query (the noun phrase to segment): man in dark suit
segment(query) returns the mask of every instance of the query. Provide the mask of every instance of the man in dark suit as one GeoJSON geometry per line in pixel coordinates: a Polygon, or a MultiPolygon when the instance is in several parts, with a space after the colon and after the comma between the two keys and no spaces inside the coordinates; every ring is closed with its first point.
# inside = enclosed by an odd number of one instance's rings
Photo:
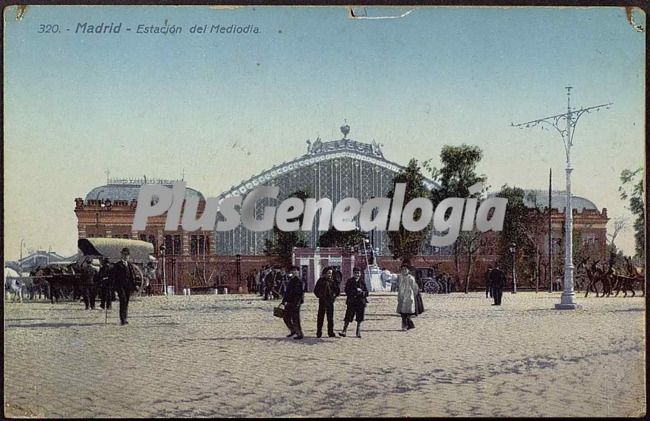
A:
{"type": "Polygon", "coordinates": [[[505,285],[505,274],[498,265],[493,269],[492,269],[489,276],[492,293],[494,300],[493,305],[501,305],[502,293],[503,288],[505,285]]]}
{"type": "Polygon", "coordinates": [[[333,269],[330,267],[326,267],[323,271],[314,288],[314,293],[319,299],[319,303],[317,317],[317,336],[319,339],[322,335],[322,329],[325,316],[327,314],[327,321],[328,337],[335,337],[333,316],[334,312],[334,303],[337,296],[340,295],[340,288],[338,282],[335,281],[333,277],[333,269]]]}
{"type": "Polygon", "coordinates": [[[285,312],[284,321],[290,332],[287,338],[295,335],[294,339],[299,340],[303,338],[303,334],[300,322],[300,307],[304,300],[303,283],[299,276],[300,269],[296,266],[291,266],[288,272],[286,289],[282,303],[285,304],[285,312]]]}
{"type": "Polygon", "coordinates": [[[368,292],[365,282],[361,278],[361,270],[355,267],[353,270],[353,277],[347,280],[345,285],[346,301],[347,308],[345,313],[343,330],[338,335],[345,337],[349,323],[351,323],[355,317],[357,322],[356,337],[361,338],[361,323],[364,319],[365,305],[366,307],[368,292]]]}
{"type": "Polygon", "coordinates": [[[128,314],[128,305],[131,292],[136,289],[135,276],[133,266],[129,261],[130,254],[129,249],[125,247],[121,251],[121,260],[113,264],[110,277],[113,288],[117,291],[119,302],[119,309],[121,325],[125,325],[128,324],[127,318],[128,314]]]}

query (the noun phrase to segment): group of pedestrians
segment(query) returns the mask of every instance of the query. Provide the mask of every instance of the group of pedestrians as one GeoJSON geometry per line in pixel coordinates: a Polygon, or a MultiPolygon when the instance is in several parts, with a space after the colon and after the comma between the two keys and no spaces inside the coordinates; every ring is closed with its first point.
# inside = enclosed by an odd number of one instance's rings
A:
{"type": "MultiPolygon", "coordinates": [[[[412,318],[424,311],[419,289],[415,277],[411,274],[409,264],[402,264],[399,274],[390,274],[392,281],[396,283],[398,292],[396,312],[400,314],[402,323],[402,330],[406,331],[415,328],[412,318]]],[[[321,338],[323,334],[323,326],[327,318],[327,337],[335,337],[334,322],[334,304],[337,297],[341,294],[339,281],[335,277],[333,268],[326,266],[314,287],[314,293],[318,300],[316,337],[321,338]]],[[[354,268],[352,277],[347,280],[344,287],[344,291],[346,295],[346,309],[343,329],[337,334],[342,337],[346,337],[349,325],[356,320],[356,329],[355,336],[360,339],[362,335],[362,323],[365,317],[365,309],[368,303],[368,290],[359,268],[354,268]]],[[[289,269],[287,289],[282,301],[285,306],[284,322],[289,330],[287,337],[294,337],[294,339],[304,339],[300,321],[300,307],[304,300],[304,292],[303,283],[299,278],[299,267],[293,266],[289,269]]]]}
{"type": "MultiPolygon", "coordinates": [[[[327,333],[329,337],[335,337],[334,324],[334,305],[336,298],[341,294],[339,281],[335,278],[333,268],[327,267],[322,271],[322,275],[317,281],[314,287],[314,294],[318,299],[317,328],[316,337],[322,337],[324,321],[327,317],[327,333]]],[[[344,319],[344,329],[338,334],[343,337],[347,336],[347,329],[350,323],[356,319],[356,337],[361,338],[361,324],[364,319],[365,307],[367,303],[368,292],[366,284],[361,278],[361,272],[360,268],[354,268],[352,277],[346,281],[344,290],[346,294],[346,311],[344,319]]],[[[298,340],[304,337],[300,322],[300,307],[304,300],[305,289],[302,281],[299,277],[300,272],[298,266],[292,266],[289,270],[287,286],[282,302],[285,306],[284,321],[290,332],[287,336],[298,340]]]]}
{"type": "Polygon", "coordinates": [[[287,273],[278,266],[272,268],[268,264],[259,274],[256,278],[256,288],[260,296],[264,297],[263,300],[278,299],[285,293],[288,279],[287,273]]]}

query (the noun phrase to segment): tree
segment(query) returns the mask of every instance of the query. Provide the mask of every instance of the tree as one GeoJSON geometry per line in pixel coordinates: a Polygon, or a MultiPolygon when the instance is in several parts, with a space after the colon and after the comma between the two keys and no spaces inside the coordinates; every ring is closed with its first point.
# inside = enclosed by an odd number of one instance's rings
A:
{"type": "MultiPolygon", "coordinates": [[[[271,238],[265,240],[264,251],[266,255],[273,255],[277,256],[281,263],[286,266],[291,266],[294,247],[306,247],[307,243],[303,232],[297,231],[286,232],[281,230],[275,224],[271,238]]],[[[291,197],[296,197],[304,200],[309,197],[308,193],[302,190],[299,190],[288,196],[291,197]]],[[[303,214],[293,219],[289,219],[288,222],[299,221],[301,226],[304,215],[303,214]]]]}
{"type": "MultiPolygon", "coordinates": [[[[544,246],[540,241],[546,229],[545,221],[547,216],[537,205],[535,195],[531,193],[527,196],[524,189],[504,184],[497,196],[508,199],[508,217],[504,219],[503,230],[499,233],[498,258],[498,264],[508,273],[512,273],[513,265],[513,259],[510,250],[511,245],[515,243],[515,272],[521,275],[517,278],[534,280],[536,290],[538,292],[542,250],[544,246]],[[526,199],[533,203],[532,207],[526,206],[526,199]]],[[[549,265],[546,261],[544,266],[549,265]]]]}
{"type": "MultiPolygon", "coordinates": [[[[484,153],[478,146],[463,144],[459,146],[449,145],[443,146],[440,156],[441,165],[439,169],[431,166],[429,161],[423,162],[423,167],[429,170],[433,179],[439,183],[440,188],[431,192],[431,199],[435,207],[444,199],[450,197],[468,198],[473,197],[479,199],[483,197],[486,190],[485,186],[478,192],[472,195],[469,194],[469,188],[478,183],[486,183],[487,177],[483,174],[476,174],[476,168],[484,153]]],[[[480,247],[481,232],[475,231],[461,231],[458,239],[453,246],[453,250],[456,273],[456,281],[460,281],[460,258],[464,255],[467,260],[467,270],[465,276],[465,292],[469,291],[469,281],[472,273],[473,257],[480,247]]]]}
{"type": "MultiPolygon", "coordinates": [[[[457,248],[454,249],[458,251],[455,255],[465,254],[467,259],[467,263],[465,277],[465,293],[469,293],[469,282],[473,267],[474,260],[473,258],[474,254],[478,251],[481,245],[481,232],[475,229],[471,231],[463,231],[459,234],[459,238],[456,242],[457,248]]],[[[460,270],[458,259],[456,259],[456,268],[457,274],[460,270]]]]}
{"type": "Polygon", "coordinates": [[[614,232],[606,235],[609,237],[609,244],[615,247],[615,241],[619,233],[627,231],[628,225],[628,218],[624,216],[619,216],[614,219],[613,223],[614,227],[614,232]]]}
{"type": "Polygon", "coordinates": [[[637,257],[643,260],[645,257],[645,213],[644,204],[643,169],[639,168],[634,171],[626,169],[622,171],[620,176],[621,186],[619,186],[619,191],[621,200],[629,200],[629,204],[628,208],[636,218],[635,219],[633,225],[635,241],[635,252],[637,257]]]}
{"type": "Polygon", "coordinates": [[[338,231],[332,226],[330,229],[320,236],[318,243],[320,247],[354,247],[360,245],[366,238],[363,232],[359,230],[343,231],[338,231]]]}
{"type": "Polygon", "coordinates": [[[433,191],[431,197],[435,205],[448,197],[470,197],[468,188],[477,183],[486,183],[487,177],[483,174],[480,175],[476,174],[476,167],[481,160],[483,155],[482,151],[478,146],[462,144],[461,146],[447,145],[443,146],[440,154],[441,166],[439,169],[431,166],[429,161],[423,162],[423,167],[429,170],[433,179],[439,183],[441,188],[433,191]]]}
{"type": "MultiPolygon", "coordinates": [[[[407,231],[401,223],[397,231],[388,231],[389,243],[389,248],[395,259],[399,259],[407,263],[411,261],[412,257],[418,254],[423,243],[428,238],[430,231],[430,223],[425,229],[418,231],[407,231]]],[[[420,167],[416,159],[411,159],[407,167],[399,172],[393,179],[393,187],[387,194],[387,198],[393,198],[396,183],[406,183],[404,205],[414,198],[421,197],[428,198],[430,194],[428,190],[424,185],[424,177],[420,171],[420,167]]],[[[414,214],[414,219],[417,220],[421,217],[421,210],[417,209],[414,214]]],[[[389,221],[392,216],[392,208],[389,212],[389,221]]]]}

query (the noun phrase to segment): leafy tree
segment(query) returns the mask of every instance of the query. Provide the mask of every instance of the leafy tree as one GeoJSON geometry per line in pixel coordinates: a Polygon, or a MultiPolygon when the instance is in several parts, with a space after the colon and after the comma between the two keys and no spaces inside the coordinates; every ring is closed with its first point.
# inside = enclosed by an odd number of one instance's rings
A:
{"type": "MultiPolygon", "coordinates": [[[[413,257],[418,254],[423,243],[428,238],[431,229],[429,224],[425,229],[418,231],[407,231],[401,223],[398,231],[388,231],[389,243],[389,248],[395,259],[399,259],[403,262],[409,263],[413,257]]],[[[424,177],[420,170],[420,166],[416,159],[411,159],[407,167],[399,172],[393,179],[393,187],[387,194],[387,198],[393,198],[395,189],[395,184],[400,183],[406,183],[404,205],[414,198],[421,197],[428,198],[430,193],[423,183],[424,177]]],[[[421,217],[421,209],[416,209],[414,216],[415,221],[421,217]]],[[[392,208],[389,212],[389,221],[392,217],[392,208]]]]}
{"type": "Polygon", "coordinates": [[[423,167],[429,170],[433,179],[439,183],[441,188],[433,191],[431,196],[435,206],[447,197],[470,197],[469,192],[469,187],[479,182],[484,183],[488,180],[484,174],[478,175],[476,172],[476,167],[483,157],[483,153],[479,146],[462,144],[461,146],[447,145],[443,146],[440,154],[441,166],[439,169],[430,165],[430,161],[423,162],[423,167]]]}
{"type": "MultiPolygon", "coordinates": [[[[302,231],[295,231],[287,232],[280,230],[275,224],[271,238],[265,240],[264,251],[266,255],[275,255],[283,265],[288,266],[292,264],[293,247],[307,247],[305,235],[302,231]]],[[[288,196],[291,197],[296,197],[304,200],[309,197],[308,193],[302,190],[299,190],[288,196]]],[[[298,221],[302,225],[304,215],[303,214],[293,219],[289,219],[288,222],[298,221]]]]}
{"type": "Polygon", "coordinates": [[[365,234],[359,230],[343,231],[338,231],[332,226],[330,229],[320,236],[318,243],[320,247],[354,247],[360,245],[366,239],[365,234]]]}
{"type": "MultiPolygon", "coordinates": [[[[515,186],[511,187],[506,184],[501,189],[497,196],[508,199],[507,217],[504,221],[503,230],[499,233],[498,263],[507,273],[511,273],[513,262],[510,246],[514,243],[516,251],[515,266],[515,272],[520,275],[518,281],[525,279],[534,280],[536,290],[538,292],[542,251],[545,246],[540,240],[548,230],[546,224],[549,208],[544,211],[537,206],[535,193],[531,193],[527,195],[523,189],[515,186]],[[525,205],[526,199],[533,203],[532,207],[525,205]]],[[[547,262],[543,265],[547,268],[547,262]]]]}
{"type": "MultiPolygon", "coordinates": [[[[431,199],[435,207],[443,200],[448,197],[475,198],[482,198],[486,190],[485,186],[480,192],[470,195],[469,188],[477,183],[486,183],[487,177],[483,174],[477,174],[476,168],[483,156],[483,152],[478,146],[463,144],[459,146],[449,145],[443,146],[440,156],[441,168],[431,167],[430,161],[423,162],[423,167],[429,170],[433,179],[440,184],[440,188],[431,192],[431,199]]],[[[465,276],[465,292],[469,291],[469,280],[472,274],[473,256],[480,247],[481,232],[475,230],[471,231],[461,231],[458,240],[452,245],[456,272],[456,280],[460,282],[460,256],[465,256],[467,260],[467,270],[465,276]]]]}
{"type": "Polygon", "coordinates": [[[643,169],[639,168],[633,171],[626,169],[622,171],[620,176],[621,186],[619,186],[619,191],[621,200],[629,200],[629,204],[628,208],[636,218],[635,219],[633,225],[635,241],[635,246],[636,258],[645,259],[645,223],[644,225],[645,218],[643,176],[643,169]]]}

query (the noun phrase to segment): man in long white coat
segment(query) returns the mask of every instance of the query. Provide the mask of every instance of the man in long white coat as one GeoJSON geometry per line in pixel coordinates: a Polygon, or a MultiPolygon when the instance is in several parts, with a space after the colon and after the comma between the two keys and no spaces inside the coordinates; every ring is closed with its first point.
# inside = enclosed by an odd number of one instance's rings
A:
{"type": "Polygon", "coordinates": [[[416,295],[419,289],[415,278],[410,273],[408,264],[402,264],[398,278],[398,292],[397,313],[401,314],[402,322],[402,330],[405,331],[414,328],[415,326],[411,319],[412,316],[416,314],[416,295]]]}

